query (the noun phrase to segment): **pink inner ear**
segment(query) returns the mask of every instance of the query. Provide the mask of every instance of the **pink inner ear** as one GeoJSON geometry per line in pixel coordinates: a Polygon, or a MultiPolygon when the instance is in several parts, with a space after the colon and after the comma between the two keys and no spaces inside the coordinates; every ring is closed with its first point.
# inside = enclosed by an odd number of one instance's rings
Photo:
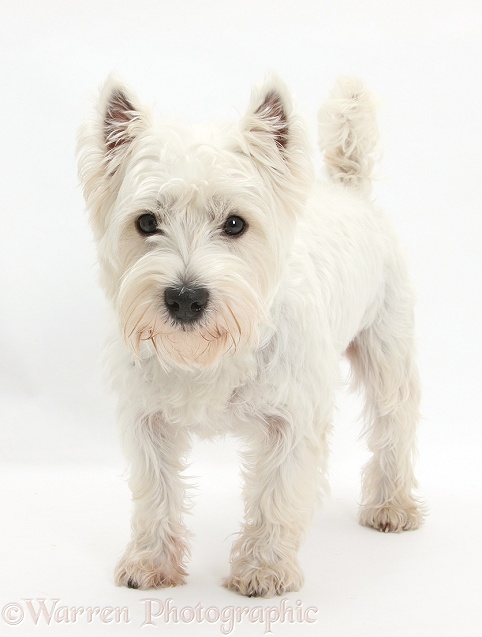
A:
{"type": "Polygon", "coordinates": [[[112,94],[108,103],[104,123],[104,135],[105,143],[109,152],[114,152],[121,146],[130,141],[130,137],[127,133],[127,127],[132,120],[138,119],[139,116],[131,103],[123,92],[117,89],[112,94]]]}
{"type": "Polygon", "coordinates": [[[281,96],[274,91],[269,91],[266,95],[264,101],[256,111],[255,114],[261,118],[268,121],[273,130],[273,135],[276,143],[280,149],[286,149],[288,141],[288,126],[286,112],[285,112],[281,96]]]}

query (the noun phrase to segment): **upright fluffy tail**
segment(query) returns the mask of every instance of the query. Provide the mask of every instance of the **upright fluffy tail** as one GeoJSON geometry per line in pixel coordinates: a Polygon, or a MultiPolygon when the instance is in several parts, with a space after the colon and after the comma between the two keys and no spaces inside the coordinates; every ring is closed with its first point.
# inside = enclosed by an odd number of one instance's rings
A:
{"type": "Polygon", "coordinates": [[[370,192],[375,149],[378,141],[378,131],[373,97],[367,91],[360,80],[352,78],[342,78],[338,82],[328,102],[320,109],[318,117],[319,129],[319,145],[324,154],[328,173],[333,180],[366,193],[370,192]]]}

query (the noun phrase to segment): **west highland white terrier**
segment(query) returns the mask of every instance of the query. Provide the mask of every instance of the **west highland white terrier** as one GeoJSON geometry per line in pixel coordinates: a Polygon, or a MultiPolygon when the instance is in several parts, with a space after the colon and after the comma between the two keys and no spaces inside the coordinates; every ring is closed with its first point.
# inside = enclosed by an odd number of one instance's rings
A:
{"type": "Polygon", "coordinates": [[[358,80],[342,80],[319,116],[320,139],[329,178],[324,185],[314,179],[304,127],[294,112],[288,90],[278,78],[271,76],[253,91],[247,114],[235,125],[193,128],[154,122],[129,88],[111,76],[103,88],[94,117],[82,127],[79,146],[79,172],[98,250],[102,285],[115,314],[108,359],[119,400],[119,415],[133,498],[132,539],[116,570],[116,583],[133,588],[165,587],[185,584],[189,534],[182,519],[186,509],[186,485],[182,477],[193,434],[208,437],[232,432],[247,444],[243,457],[245,521],[232,549],[231,572],[224,585],[247,596],[270,596],[300,589],[304,579],[296,555],[319,496],[326,488],[325,471],[340,357],[345,354],[352,365],[354,382],[366,392],[365,430],[372,457],[363,472],[360,523],[382,531],[414,530],[422,522],[422,510],[413,492],[416,487],[413,465],[420,390],[414,355],[413,299],[404,264],[388,221],[370,201],[370,185],[377,131],[372,99],[358,80]]]}

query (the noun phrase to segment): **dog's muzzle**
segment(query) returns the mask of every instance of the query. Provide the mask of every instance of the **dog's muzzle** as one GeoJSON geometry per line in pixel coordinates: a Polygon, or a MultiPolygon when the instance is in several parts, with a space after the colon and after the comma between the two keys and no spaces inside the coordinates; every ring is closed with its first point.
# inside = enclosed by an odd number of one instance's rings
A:
{"type": "Polygon", "coordinates": [[[164,302],[171,317],[181,323],[192,323],[200,319],[204,312],[209,300],[209,293],[207,289],[203,287],[181,285],[179,286],[166,288],[164,295],[164,302]]]}

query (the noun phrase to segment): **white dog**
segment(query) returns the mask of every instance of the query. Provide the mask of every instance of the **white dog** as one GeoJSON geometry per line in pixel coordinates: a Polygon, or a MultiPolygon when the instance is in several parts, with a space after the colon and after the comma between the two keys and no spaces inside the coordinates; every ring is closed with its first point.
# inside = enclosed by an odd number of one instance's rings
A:
{"type": "Polygon", "coordinates": [[[116,569],[116,582],[136,589],[184,584],[189,535],[184,525],[185,487],[182,476],[193,433],[208,437],[231,432],[245,441],[248,449],[243,455],[245,522],[232,550],[231,572],[224,585],[247,596],[270,596],[298,590],[304,580],[296,555],[319,495],[325,488],[325,468],[340,355],[348,355],[356,381],[366,393],[366,434],[373,457],[364,471],[360,522],[385,532],[418,528],[423,518],[414,494],[413,460],[419,404],[419,383],[414,359],[412,296],[403,261],[387,220],[370,202],[371,155],[378,135],[371,98],[357,80],[343,80],[320,115],[320,135],[330,179],[326,185],[314,182],[303,126],[293,111],[288,91],[279,79],[271,76],[254,91],[247,113],[236,125],[194,129],[154,122],[127,87],[111,77],[102,91],[94,118],[82,128],[79,149],[79,170],[97,244],[103,288],[117,316],[109,354],[112,379],[119,396],[119,412],[134,504],[132,539],[116,569]]]}

